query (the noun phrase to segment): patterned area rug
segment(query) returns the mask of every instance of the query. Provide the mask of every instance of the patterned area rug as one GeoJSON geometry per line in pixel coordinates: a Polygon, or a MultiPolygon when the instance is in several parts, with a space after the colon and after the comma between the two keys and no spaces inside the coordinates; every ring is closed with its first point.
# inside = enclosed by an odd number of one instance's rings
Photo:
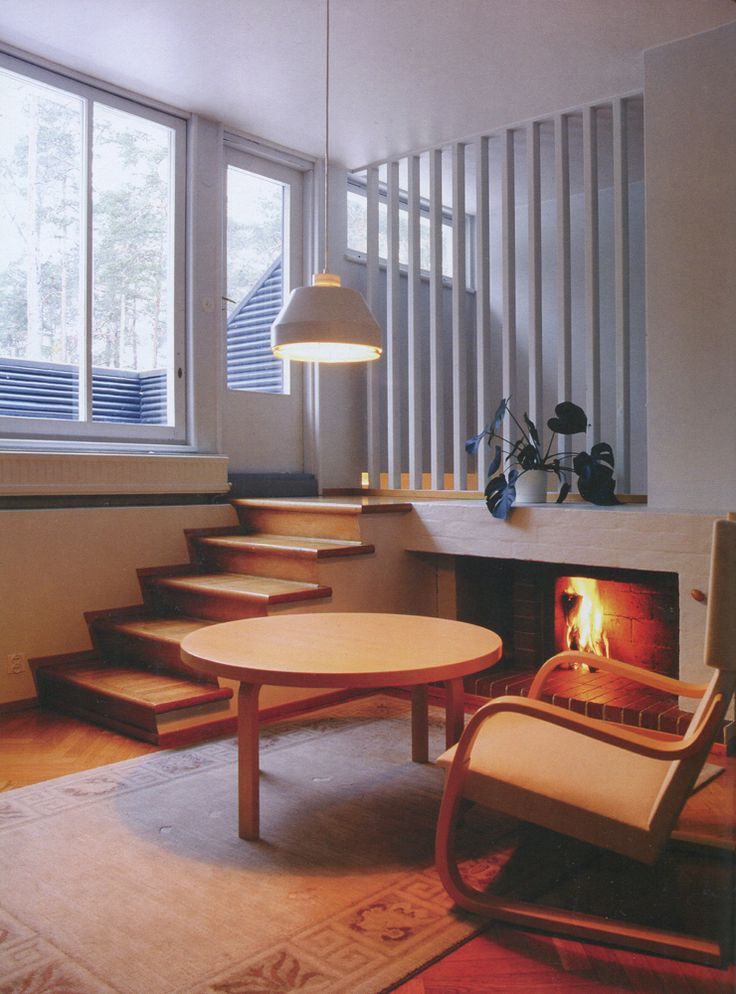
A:
{"type": "MultiPolygon", "coordinates": [[[[262,736],[262,842],[248,843],[237,837],[236,750],[233,738],[151,755],[0,794],[0,994],[323,994],[378,994],[478,931],[482,923],[453,909],[433,870],[433,834],[442,783],[442,771],[410,762],[410,727],[406,703],[386,696],[344,704],[326,713],[266,728],[262,736]]],[[[431,717],[431,756],[443,750],[441,711],[431,717]]]]}

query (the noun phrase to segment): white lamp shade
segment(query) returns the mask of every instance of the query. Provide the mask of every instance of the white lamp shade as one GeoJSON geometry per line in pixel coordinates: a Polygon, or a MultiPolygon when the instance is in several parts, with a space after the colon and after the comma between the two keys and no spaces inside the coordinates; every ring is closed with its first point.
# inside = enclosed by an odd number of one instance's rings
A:
{"type": "Polygon", "coordinates": [[[315,285],[293,289],[271,328],[272,352],[279,358],[292,360],[335,363],[368,361],[379,358],[382,352],[381,330],[361,294],[356,290],[340,286],[339,277],[329,274],[319,274],[314,277],[315,285]]]}

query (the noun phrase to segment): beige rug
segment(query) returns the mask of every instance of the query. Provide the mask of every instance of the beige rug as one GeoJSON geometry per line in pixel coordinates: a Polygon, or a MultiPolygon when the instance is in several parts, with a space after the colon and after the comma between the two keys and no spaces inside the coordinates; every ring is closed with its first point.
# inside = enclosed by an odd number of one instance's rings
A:
{"type": "MultiPolygon", "coordinates": [[[[433,870],[433,833],[442,781],[441,770],[411,763],[408,710],[403,701],[379,697],[346,704],[320,715],[267,728],[262,734],[262,842],[249,844],[238,839],[236,824],[236,751],[233,739],[148,756],[0,794],[0,994],[288,994],[377,994],[478,931],[480,921],[453,910],[433,870]]],[[[431,756],[442,751],[443,728],[439,711],[431,719],[431,756]]]]}

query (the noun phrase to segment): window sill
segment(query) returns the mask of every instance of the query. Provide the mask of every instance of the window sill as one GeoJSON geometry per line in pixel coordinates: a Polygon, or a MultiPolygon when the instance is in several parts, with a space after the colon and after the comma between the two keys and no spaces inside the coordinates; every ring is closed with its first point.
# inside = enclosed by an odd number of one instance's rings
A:
{"type": "Polygon", "coordinates": [[[191,493],[216,494],[228,492],[228,460],[226,456],[197,454],[40,452],[28,451],[1,451],[0,456],[0,496],[143,494],[186,494],[191,493]]]}

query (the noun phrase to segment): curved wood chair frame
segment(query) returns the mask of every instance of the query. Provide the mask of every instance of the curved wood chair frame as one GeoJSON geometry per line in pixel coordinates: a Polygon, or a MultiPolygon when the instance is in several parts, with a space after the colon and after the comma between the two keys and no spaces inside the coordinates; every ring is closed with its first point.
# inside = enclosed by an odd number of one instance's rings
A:
{"type": "MultiPolygon", "coordinates": [[[[531,903],[478,891],[463,879],[455,854],[455,829],[461,805],[469,800],[648,864],[654,864],[672,835],[675,823],[702,770],[736,685],[736,520],[715,522],[708,611],[705,662],[715,670],[709,684],[697,685],[666,677],[622,662],[577,652],[561,652],[542,665],[530,688],[528,698],[508,696],[492,700],[473,715],[454,751],[439,759],[449,766],[437,827],[436,844],[437,869],[444,886],[457,905],[475,913],[519,925],[712,964],[722,963],[731,953],[730,929],[724,929],[724,940],[710,940],[531,903]],[[582,749],[592,739],[639,756],[663,761],[661,783],[646,826],[623,825],[614,818],[577,809],[571,813],[569,804],[555,802],[555,783],[551,783],[540,804],[534,804],[523,784],[500,785],[492,780],[487,785],[492,800],[480,800],[467,785],[478,735],[499,716],[512,714],[523,716],[579,734],[582,749]],[[568,711],[539,699],[547,677],[562,663],[585,662],[603,670],[653,688],[700,700],[685,734],[678,738],[612,724],[568,711]]],[[[486,748],[494,739],[487,734],[486,748]]]]}

